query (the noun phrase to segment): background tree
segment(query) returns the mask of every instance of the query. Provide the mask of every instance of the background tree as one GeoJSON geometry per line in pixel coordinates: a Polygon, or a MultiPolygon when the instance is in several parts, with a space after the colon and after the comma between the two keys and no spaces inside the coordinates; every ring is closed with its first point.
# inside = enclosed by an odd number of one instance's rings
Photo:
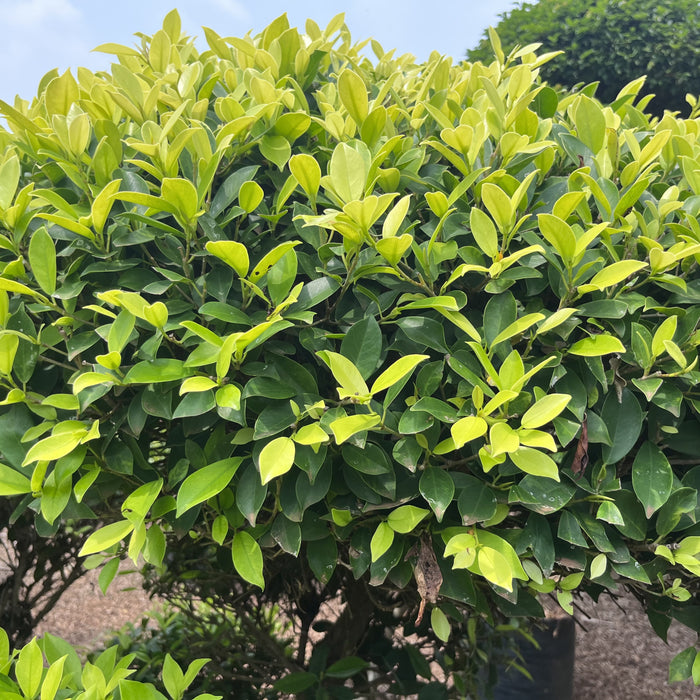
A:
{"type": "MultiPolygon", "coordinates": [[[[502,15],[496,29],[505,50],[509,51],[516,45],[523,46],[540,42],[543,51],[561,51],[565,52],[542,68],[542,77],[550,83],[570,87],[580,83],[600,83],[596,95],[604,102],[613,102],[622,87],[642,75],[648,76],[642,94],[656,94],[649,107],[652,113],[660,115],[667,109],[688,114],[689,108],[685,94],[697,96],[700,92],[700,5],[693,0],[541,0],[535,3],[524,3],[502,15]]],[[[489,40],[486,35],[478,46],[467,51],[467,58],[472,61],[488,61],[491,55],[489,40]]]]}
{"type": "MultiPolygon", "coordinates": [[[[257,36],[223,38],[207,28],[207,49],[199,53],[174,11],[139,47],[100,46],[117,57],[110,72],[49,73],[33,102],[0,103],[9,128],[0,132],[0,360],[1,412],[8,424],[26,420],[9,464],[0,464],[0,491],[45,534],[79,520],[93,529],[80,551],[107,587],[125,556],[151,566],[157,588],[211,600],[265,644],[264,691],[338,697],[387,693],[445,697],[425,658],[436,659],[463,694],[489,657],[479,635],[503,624],[510,629],[543,616],[539,595],[550,595],[570,614],[577,591],[596,596],[625,584],[644,603],[654,628],[663,636],[674,617],[700,630],[693,601],[700,572],[697,368],[700,157],[696,121],[667,116],[654,122],[636,106],[638,83],[627,86],[612,107],[585,94],[567,95],[541,84],[537,70],[548,60],[528,50],[484,64],[456,65],[436,54],[421,66],[372,44],[375,60],[364,56],[339,15],[323,30],[310,21],[303,36],[282,15],[257,36]],[[293,645],[256,621],[276,605],[295,628],[293,645]]],[[[674,666],[674,678],[693,674],[699,653],[690,647],[674,666]]]]}

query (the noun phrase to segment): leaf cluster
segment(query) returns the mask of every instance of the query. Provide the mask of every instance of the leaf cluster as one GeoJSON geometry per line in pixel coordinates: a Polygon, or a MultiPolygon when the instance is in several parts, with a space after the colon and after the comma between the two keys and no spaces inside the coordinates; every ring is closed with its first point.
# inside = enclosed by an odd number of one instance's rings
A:
{"type": "MultiPolygon", "coordinates": [[[[687,94],[697,97],[700,87],[697,77],[700,60],[700,10],[697,3],[690,0],[599,0],[590,3],[583,0],[540,0],[532,3],[524,2],[502,15],[496,29],[505,49],[537,43],[547,51],[561,51],[565,52],[542,70],[542,77],[550,83],[570,87],[579,84],[597,84],[597,95],[603,102],[612,103],[623,86],[636,79],[646,75],[643,95],[655,95],[648,109],[661,117],[665,109],[688,113],[687,94]]],[[[470,61],[489,61],[492,54],[489,41],[486,35],[477,46],[466,51],[470,61]]]]}

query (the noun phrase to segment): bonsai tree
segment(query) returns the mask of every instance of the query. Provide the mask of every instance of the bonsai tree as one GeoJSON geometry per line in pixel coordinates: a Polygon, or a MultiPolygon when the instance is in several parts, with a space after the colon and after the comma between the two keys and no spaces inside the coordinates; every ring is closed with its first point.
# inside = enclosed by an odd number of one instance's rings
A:
{"type": "MultiPolygon", "coordinates": [[[[150,564],[162,585],[200,594],[242,613],[271,602],[287,612],[297,631],[293,656],[278,653],[267,691],[342,697],[372,691],[442,697],[448,692],[405,636],[414,633],[461,693],[485,655],[478,642],[481,630],[542,617],[541,595],[551,595],[571,614],[574,595],[628,589],[644,604],[654,629],[663,637],[674,618],[700,631],[696,605],[700,567],[697,364],[700,275],[698,121],[650,117],[635,105],[639,80],[622,89],[611,107],[584,93],[564,96],[540,81],[541,58],[527,48],[505,56],[494,39],[495,61],[457,65],[435,54],[423,65],[372,44],[376,60],[362,56],[339,15],[324,31],[310,21],[303,36],[281,16],[256,37],[224,38],[205,28],[208,49],[199,54],[173,11],[153,37],[142,36],[140,48],[101,46],[117,57],[109,73],[47,74],[32,102],[0,103],[9,130],[0,132],[0,260],[0,377],[6,421],[29,420],[21,437],[0,435],[21,457],[0,467],[0,490],[46,534],[75,521],[93,523],[81,552],[106,588],[123,556],[150,564]]],[[[673,662],[672,678],[698,677],[698,649],[690,647],[673,662]]]]}
{"type": "MultiPolygon", "coordinates": [[[[542,69],[542,77],[551,83],[571,87],[577,84],[598,83],[598,97],[605,102],[612,102],[619,91],[628,83],[642,76],[647,76],[642,95],[655,96],[648,108],[661,117],[665,109],[688,113],[687,93],[697,96],[700,91],[700,83],[697,78],[700,65],[700,7],[692,0],[597,0],[593,3],[582,0],[540,0],[532,3],[524,2],[502,15],[496,30],[506,50],[534,43],[541,44],[544,50],[565,52],[542,69]]],[[[470,61],[490,60],[490,40],[485,36],[477,46],[466,51],[470,61]]]]}

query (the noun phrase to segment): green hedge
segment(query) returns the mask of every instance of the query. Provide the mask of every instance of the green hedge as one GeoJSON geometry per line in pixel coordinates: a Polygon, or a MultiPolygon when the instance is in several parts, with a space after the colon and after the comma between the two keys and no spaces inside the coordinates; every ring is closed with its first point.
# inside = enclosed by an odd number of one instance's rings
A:
{"type": "MultiPolygon", "coordinates": [[[[697,364],[700,239],[700,151],[697,119],[651,119],[635,106],[637,82],[610,107],[585,94],[563,95],[539,82],[544,59],[528,50],[489,63],[457,65],[436,55],[419,66],[372,45],[376,59],[365,58],[338,16],[324,31],[310,21],[304,37],[282,16],[256,37],[225,38],[205,29],[209,49],[199,54],[172,12],[159,31],[136,48],[102,46],[117,57],[109,73],[48,74],[32,103],[0,104],[10,130],[0,132],[0,262],[0,383],[3,387],[0,492],[35,514],[37,529],[50,534],[68,520],[93,518],[96,527],[81,550],[107,586],[123,556],[177,572],[178,553],[200,553],[189,571],[220,571],[234,601],[293,598],[302,632],[314,625],[325,636],[309,659],[302,643],[278,690],[332,688],[334,695],[372,688],[378,655],[367,648],[368,629],[417,630],[457,683],[464,683],[455,650],[475,642],[475,623],[542,616],[538,595],[551,594],[570,613],[574,594],[630,587],[646,604],[653,626],[663,637],[673,617],[700,631],[695,605],[700,569],[697,364]],[[342,613],[334,626],[304,600],[312,592],[317,602],[336,596],[342,613]]],[[[393,693],[419,692],[424,667],[404,649],[408,671],[386,676],[393,693]]],[[[674,675],[691,675],[693,648],[674,665],[674,675]]],[[[376,634],[375,645],[399,637],[376,634]]]]}

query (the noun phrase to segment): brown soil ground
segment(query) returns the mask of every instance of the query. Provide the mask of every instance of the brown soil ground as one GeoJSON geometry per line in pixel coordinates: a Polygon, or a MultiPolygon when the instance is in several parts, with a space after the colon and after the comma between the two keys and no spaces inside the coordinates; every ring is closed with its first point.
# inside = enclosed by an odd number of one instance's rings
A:
{"type": "MultiPolygon", "coordinates": [[[[696,635],[678,624],[671,627],[667,645],[655,635],[637,602],[629,596],[617,601],[620,607],[607,597],[596,604],[589,600],[584,602],[577,616],[579,623],[577,634],[574,700],[687,700],[700,699],[700,691],[690,682],[667,684],[668,664],[675,654],[694,643],[696,635]]],[[[108,632],[130,622],[137,622],[155,604],[143,593],[137,573],[117,577],[106,597],[100,592],[95,571],[90,573],[72,587],[38,629],[38,634],[47,631],[62,637],[86,651],[98,646],[108,632]]]]}

